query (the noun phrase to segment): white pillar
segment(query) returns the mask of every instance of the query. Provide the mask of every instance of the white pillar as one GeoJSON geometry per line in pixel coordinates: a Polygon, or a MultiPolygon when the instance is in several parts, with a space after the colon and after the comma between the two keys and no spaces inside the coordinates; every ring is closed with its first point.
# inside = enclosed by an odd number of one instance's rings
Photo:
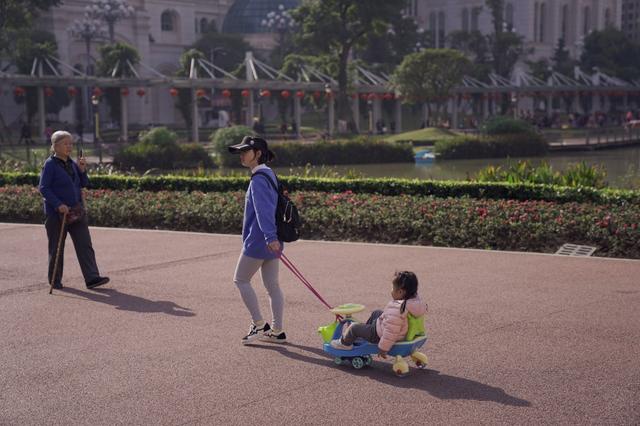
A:
{"type": "Polygon", "coordinates": [[[402,133],[402,104],[401,100],[396,98],[395,101],[395,133],[397,134],[402,133]]]}
{"type": "Polygon", "coordinates": [[[125,144],[128,140],[128,106],[127,97],[120,93],[121,116],[121,137],[125,144]]]}
{"type": "Polygon", "coordinates": [[[296,123],[296,138],[300,138],[301,136],[301,132],[300,130],[302,125],[301,120],[301,99],[296,96],[294,99],[294,119],[296,123]]]}
{"type": "Polygon", "coordinates": [[[198,107],[197,102],[198,102],[195,88],[191,88],[192,110],[192,142],[197,143],[199,142],[199,137],[198,130],[199,132],[198,123],[198,107]]]}
{"type": "Polygon", "coordinates": [[[334,136],[335,114],[335,101],[333,97],[328,98],[328,131],[330,136],[334,136]]]}
{"type": "Polygon", "coordinates": [[[360,111],[359,106],[360,104],[359,95],[356,91],[355,96],[355,97],[353,101],[353,118],[355,126],[356,133],[360,133],[360,111]]]}

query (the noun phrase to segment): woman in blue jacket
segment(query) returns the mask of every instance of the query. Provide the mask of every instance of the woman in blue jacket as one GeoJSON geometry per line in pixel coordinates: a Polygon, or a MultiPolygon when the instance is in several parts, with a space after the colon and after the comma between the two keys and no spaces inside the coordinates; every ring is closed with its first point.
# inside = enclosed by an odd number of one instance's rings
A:
{"type": "Polygon", "coordinates": [[[279,256],[284,244],[278,240],[275,217],[278,195],[272,184],[277,188],[277,180],[275,174],[266,164],[275,157],[268,148],[266,140],[256,137],[246,136],[241,143],[228,148],[231,153],[239,153],[241,164],[251,170],[252,177],[245,198],[242,238],[243,242],[243,249],[237,264],[234,276],[234,282],[241,294],[242,299],[250,313],[252,320],[248,334],[241,339],[242,343],[246,344],[257,339],[281,343],[286,341],[286,335],[283,329],[283,295],[278,283],[279,256]],[[262,318],[256,295],[251,285],[251,279],[259,269],[270,299],[273,321],[271,326],[262,318]],[[271,183],[266,179],[272,179],[271,183]]]}
{"type": "Polygon", "coordinates": [[[45,161],[40,178],[39,189],[44,201],[44,210],[46,215],[45,224],[48,240],[49,266],[48,271],[49,283],[53,282],[53,288],[62,289],[64,246],[67,232],[71,235],[76,253],[87,288],[93,288],[109,283],[109,278],[100,276],[96,262],[88,226],[88,220],[84,209],[81,188],[88,186],[88,180],[85,157],[80,157],[77,164],[70,157],[72,151],[73,143],[71,134],[65,131],[57,131],[51,135],[52,150],[53,154],[45,161]],[[73,209],[82,213],[76,221],[65,226],[58,263],[56,278],[52,277],[58,242],[60,235],[63,215],[73,209]]]}

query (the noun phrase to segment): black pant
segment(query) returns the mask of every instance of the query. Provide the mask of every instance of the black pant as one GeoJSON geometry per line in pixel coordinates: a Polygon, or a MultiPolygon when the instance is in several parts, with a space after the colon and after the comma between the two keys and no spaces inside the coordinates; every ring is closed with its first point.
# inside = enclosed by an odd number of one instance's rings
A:
{"type": "MultiPolygon", "coordinates": [[[[66,225],[64,233],[59,257],[55,283],[57,284],[61,283],[63,272],[64,248],[67,232],[71,236],[83,276],[86,283],[99,277],[99,273],[95,258],[95,254],[92,244],[88,226],[88,219],[86,213],[80,220],[70,225],[66,225]]],[[[51,282],[53,273],[58,241],[60,235],[61,223],[61,217],[56,214],[47,216],[45,223],[48,240],[48,273],[49,283],[51,282]]]]}
{"type": "Polygon", "coordinates": [[[362,338],[372,343],[378,343],[380,339],[377,333],[376,326],[376,322],[377,320],[383,312],[382,310],[374,310],[365,324],[357,323],[352,324],[341,340],[344,345],[351,345],[358,338],[362,338]]]}

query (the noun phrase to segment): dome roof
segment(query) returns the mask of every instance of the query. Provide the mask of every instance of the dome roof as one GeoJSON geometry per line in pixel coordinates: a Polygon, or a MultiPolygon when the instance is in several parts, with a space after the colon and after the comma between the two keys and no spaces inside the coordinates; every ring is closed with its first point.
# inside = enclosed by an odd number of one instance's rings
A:
{"type": "Polygon", "coordinates": [[[262,25],[262,20],[266,19],[269,12],[278,11],[280,4],[286,10],[298,7],[300,2],[299,0],[236,0],[230,8],[224,20],[222,28],[222,32],[229,33],[242,33],[244,34],[268,32],[268,29],[262,25]]]}

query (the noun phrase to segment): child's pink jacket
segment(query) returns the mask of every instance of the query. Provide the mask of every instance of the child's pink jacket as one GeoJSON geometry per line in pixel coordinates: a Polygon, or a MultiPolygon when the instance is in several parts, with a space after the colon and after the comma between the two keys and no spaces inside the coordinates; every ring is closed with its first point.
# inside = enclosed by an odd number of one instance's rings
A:
{"type": "Polygon", "coordinates": [[[404,340],[408,327],[407,315],[410,313],[416,317],[424,315],[426,311],[426,304],[417,296],[407,300],[405,310],[402,314],[400,311],[403,300],[393,300],[388,303],[384,310],[382,315],[377,319],[376,326],[377,333],[380,338],[378,345],[379,349],[385,351],[389,351],[394,344],[398,341],[404,340]]]}

